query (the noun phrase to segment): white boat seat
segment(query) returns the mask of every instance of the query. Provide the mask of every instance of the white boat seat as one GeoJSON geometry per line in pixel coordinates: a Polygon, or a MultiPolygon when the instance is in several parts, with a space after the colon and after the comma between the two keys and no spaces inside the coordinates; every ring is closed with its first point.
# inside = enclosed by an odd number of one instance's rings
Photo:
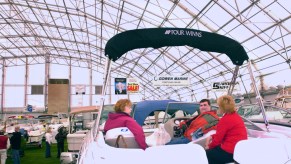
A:
{"type": "Polygon", "coordinates": [[[67,135],[68,151],[73,152],[78,152],[80,150],[83,143],[84,139],[86,135],[87,134],[81,134],[83,133],[78,134],[74,133],[73,134],[69,134],[67,135]]]}
{"type": "Polygon", "coordinates": [[[291,143],[290,139],[274,138],[260,138],[256,139],[253,139],[245,140],[238,142],[235,148],[234,153],[234,160],[239,163],[242,164],[259,164],[257,163],[272,164],[287,163],[287,161],[291,161],[291,143]]]}
{"type": "Polygon", "coordinates": [[[140,148],[136,141],[134,136],[132,132],[126,127],[122,127],[118,128],[115,128],[107,131],[105,137],[105,141],[109,146],[121,148],[140,148]]]}
{"type": "Polygon", "coordinates": [[[181,164],[185,163],[198,164],[208,164],[208,160],[204,148],[199,145],[195,144],[179,144],[175,145],[167,145],[150,147],[145,150],[146,156],[147,158],[145,162],[141,161],[141,163],[149,163],[147,164],[160,163],[161,160],[161,162],[167,164],[181,164]]]}

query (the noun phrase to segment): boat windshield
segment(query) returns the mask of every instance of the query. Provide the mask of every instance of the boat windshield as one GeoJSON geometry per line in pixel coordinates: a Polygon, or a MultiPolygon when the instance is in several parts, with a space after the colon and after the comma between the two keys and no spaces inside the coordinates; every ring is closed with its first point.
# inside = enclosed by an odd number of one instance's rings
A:
{"type": "MultiPolygon", "coordinates": [[[[114,105],[112,104],[107,104],[109,105],[104,105],[103,108],[100,120],[99,125],[102,125],[105,121],[106,123],[106,121],[108,118],[108,113],[110,112],[114,112],[114,105]]],[[[95,117],[97,118],[97,114],[95,117]]]]}
{"type": "MultiPolygon", "coordinates": [[[[165,116],[164,117],[163,123],[166,123],[169,119],[182,117],[191,118],[192,118],[200,113],[199,107],[199,103],[195,103],[179,102],[175,102],[173,103],[169,103],[165,112],[165,116]]],[[[211,108],[213,110],[218,110],[218,107],[212,105],[211,108]]]]}
{"type": "MultiPolygon", "coordinates": [[[[291,127],[291,109],[288,109],[280,107],[267,104],[265,104],[264,107],[265,107],[266,115],[267,119],[272,123],[281,124],[279,123],[290,125],[291,127]]],[[[255,104],[251,104],[253,105],[244,105],[240,107],[239,106],[238,112],[240,115],[250,120],[263,120],[263,116],[260,108],[259,105],[255,104]]]]}

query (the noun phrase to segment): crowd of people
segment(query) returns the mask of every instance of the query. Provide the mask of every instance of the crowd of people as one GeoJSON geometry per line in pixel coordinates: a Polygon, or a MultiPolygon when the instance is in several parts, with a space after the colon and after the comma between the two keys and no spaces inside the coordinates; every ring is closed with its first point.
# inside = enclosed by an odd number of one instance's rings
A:
{"type": "Polygon", "coordinates": [[[2,129],[0,132],[0,150],[1,160],[1,164],[5,164],[6,163],[7,155],[7,150],[11,147],[12,152],[12,156],[13,162],[15,164],[20,164],[20,157],[21,139],[21,135],[19,126],[15,126],[15,131],[10,138],[3,133],[5,133],[2,129]]]}
{"type": "MultiPolygon", "coordinates": [[[[20,164],[20,154],[23,153],[21,146],[22,143],[26,138],[27,137],[20,132],[20,128],[19,126],[15,126],[14,131],[11,136],[10,138],[6,135],[4,130],[0,130],[0,164],[5,164],[6,162],[8,149],[11,148],[11,155],[13,162],[13,164],[20,164]]],[[[66,138],[67,134],[66,130],[62,127],[58,130],[57,136],[56,134],[55,138],[57,142],[57,152],[56,157],[59,158],[61,153],[64,152],[64,142],[66,138]]],[[[45,151],[45,158],[50,158],[51,156],[51,146],[53,138],[52,132],[51,128],[48,128],[45,135],[45,146],[46,144],[45,151]]]]}

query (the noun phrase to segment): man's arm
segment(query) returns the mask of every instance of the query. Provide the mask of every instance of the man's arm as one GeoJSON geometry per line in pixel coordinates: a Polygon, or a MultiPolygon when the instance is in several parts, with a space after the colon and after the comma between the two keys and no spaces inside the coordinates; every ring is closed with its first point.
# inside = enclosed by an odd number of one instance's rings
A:
{"type": "Polygon", "coordinates": [[[199,115],[196,116],[188,120],[184,121],[179,124],[179,127],[183,129],[186,128],[185,129],[189,127],[193,120],[195,120],[199,115]],[[185,126],[186,126],[187,127],[185,127],[185,126]]]}
{"type": "Polygon", "coordinates": [[[9,149],[10,147],[10,140],[8,136],[7,144],[6,148],[9,149]]]}

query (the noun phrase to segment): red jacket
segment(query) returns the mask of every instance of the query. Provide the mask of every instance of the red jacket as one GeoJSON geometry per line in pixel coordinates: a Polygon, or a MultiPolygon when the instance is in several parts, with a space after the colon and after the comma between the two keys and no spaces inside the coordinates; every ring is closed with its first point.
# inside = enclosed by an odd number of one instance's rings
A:
{"type": "Polygon", "coordinates": [[[8,137],[3,135],[0,135],[0,149],[7,149],[7,145],[8,137]]]}
{"type": "MultiPolygon", "coordinates": [[[[191,123],[184,133],[184,136],[188,138],[190,140],[192,140],[192,136],[191,134],[196,131],[201,127],[202,129],[203,134],[205,134],[211,130],[215,130],[216,128],[216,126],[219,120],[219,118],[216,113],[215,111],[209,111],[207,112],[203,112],[203,113],[199,115],[194,118],[193,119],[191,123]]],[[[187,120],[186,122],[183,122],[180,124],[180,128],[182,126],[181,124],[187,124],[187,120]]]]}
{"type": "Polygon", "coordinates": [[[114,113],[110,112],[108,115],[108,119],[105,124],[104,129],[105,133],[106,132],[111,129],[121,127],[126,127],[132,132],[135,137],[136,142],[137,142],[141,149],[145,150],[147,146],[147,145],[145,141],[145,136],[142,127],[129,115],[127,113],[121,112],[114,113]]]}
{"type": "Polygon", "coordinates": [[[248,139],[247,138],[247,133],[246,128],[242,119],[236,112],[230,114],[226,114],[222,117],[217,125],[217,127],[216,134],[212,135],[212,141],[209,145],[209,149],[213,148],[217,146],[221,146],[222,149],[227,152],[233,154],[235,146],[239,141],[248,139]]]}

